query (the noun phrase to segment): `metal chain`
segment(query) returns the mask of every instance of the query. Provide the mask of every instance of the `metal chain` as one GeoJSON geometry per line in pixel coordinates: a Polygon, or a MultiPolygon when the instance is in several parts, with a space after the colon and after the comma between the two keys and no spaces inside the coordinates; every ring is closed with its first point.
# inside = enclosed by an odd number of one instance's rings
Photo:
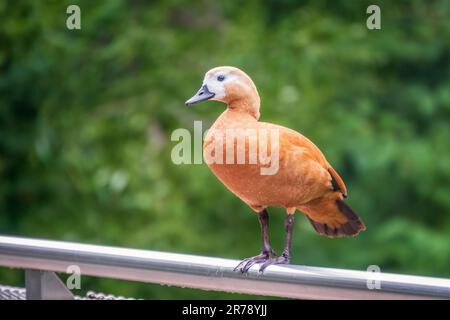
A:
{"type": "Polygon", "coordinates": [[[134,298],[128,298],[121,296],[115,296],[110,294],[98,293],[97,293],[93,291],[88,291],[85,297],[76,297],[76,299],[83,300],[137,300],[134,298]]]}
{"type": "MultiPolygon", "coordinates": [[[[26,288],[20,288],[0,285],[0,300],[26,300],[26,288]]],[[[115,296],[110,294],[98,293],[92,291],[88,291],[85,296],[75,296],[75,300],[140,300],[142,299],[129,298],[121,296],[115,296]]]]}
{"type": "Polygon", "coordinates": [[[12,287],[6,286],[1,286],[0,284],[0,300],[26,300],[26,290],[23,288],[12,287]]]}

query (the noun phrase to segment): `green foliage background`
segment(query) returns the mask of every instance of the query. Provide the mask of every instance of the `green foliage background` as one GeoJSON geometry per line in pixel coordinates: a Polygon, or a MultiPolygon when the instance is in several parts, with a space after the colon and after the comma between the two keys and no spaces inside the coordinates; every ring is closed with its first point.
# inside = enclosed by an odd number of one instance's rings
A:
{"type": "MultiPolygon", "coordinates": [[[[371,31],[366,28],[366,8],[374,1],[194,1],[190,3],[180,0],[158,1],[9,1],[1,0],[0,10],[0,234],[6,234],[241,259],[257,253],[260,247],[259,227],[254,213],[224,188],[204,165],[174,165],[171,161],[171,131],[181,127],[192,130],[194,120],[203,120],[205,130],[225,108],[217,102],[208,102],[188,109],[183,102],[197,90],[206,71],[217,65],[233,65],[242,68],[254,79],[262,99],[262,120],[278,123],[302,132],[316,143],[345,180],[349,189],[349,203],[364,219],[368,230],[356,238],[331,240],[316,235],[304,217],[298,216],[293,243],[293,263],[365,270],[369,264],[379,265],[382,271],[450,277],[450,1],[375,1],[382,9],[382,29],[371,31]],[[65,27],[69,3],[81,6],[82,29],[71,31],[65,27]]],[[[235,295],[94,278],[83,278],[81,293],[90,290],[147,298],[246,298],[235,295]]],[[[284,235],[282,210],[272,208],[271,231],[273,244],[280,252],[284,235]]],[[[0,284],[23,285],[22,272],[1,268],[0,284]]]]}

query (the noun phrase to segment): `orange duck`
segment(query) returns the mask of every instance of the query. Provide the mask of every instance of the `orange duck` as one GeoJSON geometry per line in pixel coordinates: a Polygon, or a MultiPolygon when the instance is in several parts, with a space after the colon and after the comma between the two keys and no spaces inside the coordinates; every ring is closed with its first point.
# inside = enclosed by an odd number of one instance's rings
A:
{"type": "Polygon", "coordinates": [[[257,89],[250,77],[240,69],[233,67],[216,67],[207,72],[200,90],[193,97],[186,101],[186,106],[207,100],[213,100],[225,103],[227,108],[216,121],[206,135],[203,148],[205,159],[210,169],[225,186],[257,213],[261,227],[263,246],[259,255],[245,259],[234,269],[246,273],[255,263],[261,263],[260,271],[263,272],[267,266],[274,264],[288,264],[290,260],[290,253],[294,214],[298,210],[302,211],[307,217],[317,233],[330,237],[353,236],[365,229],[364,223],[344,201],[347,196],[347,190],[343,181],[336,171],[332,168],[319,148],[303,135],[291,129],[273,124],[259,121],[260,113],[260,99],[257,89]],[[276,256],[269,242],[268,217],[267,207],[284,207],[287,213],[285,223],[286,236],[284,249],[281,256],[276,256]],[[263,150],[267,150],[267,154],[273,162],[269,164],[259,156],[263,150]],[[275,170],[267,170],[269,165],[275,170]],[[234,139],[226,138],[232,134],[234,139]]]}

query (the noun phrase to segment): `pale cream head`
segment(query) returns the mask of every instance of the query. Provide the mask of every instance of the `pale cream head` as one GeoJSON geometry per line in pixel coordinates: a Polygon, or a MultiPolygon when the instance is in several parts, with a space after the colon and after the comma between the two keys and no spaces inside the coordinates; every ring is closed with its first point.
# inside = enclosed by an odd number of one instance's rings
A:
{"type": "Polygon", "coordinates": [[[197,94],[187,101],[186,102],[187,105],[191,105],[206,100],[213,100],[222,102],[227,104],[229,108],[248,112],[257,119],[259,118],[259,109],[260,99],[256,87],[250,77],[245,72],[235,67],[224,66],[211,69],[206,73],[201,87],[197,94]]]}

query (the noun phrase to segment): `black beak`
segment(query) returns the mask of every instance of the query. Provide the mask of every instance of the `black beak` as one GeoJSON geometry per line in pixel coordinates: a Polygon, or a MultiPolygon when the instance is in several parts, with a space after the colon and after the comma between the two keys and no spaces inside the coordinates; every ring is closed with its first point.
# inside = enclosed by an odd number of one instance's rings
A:
{"type": "Polygon", "coordinates": [[[214,97],[215,95],[214,93],[210,92],[207,86],[208,85],[203,85],[200,89],[195,95],[185,102],[186,105],[192,105],[198,103],[202,101],[208,100],[214,97]]]}

